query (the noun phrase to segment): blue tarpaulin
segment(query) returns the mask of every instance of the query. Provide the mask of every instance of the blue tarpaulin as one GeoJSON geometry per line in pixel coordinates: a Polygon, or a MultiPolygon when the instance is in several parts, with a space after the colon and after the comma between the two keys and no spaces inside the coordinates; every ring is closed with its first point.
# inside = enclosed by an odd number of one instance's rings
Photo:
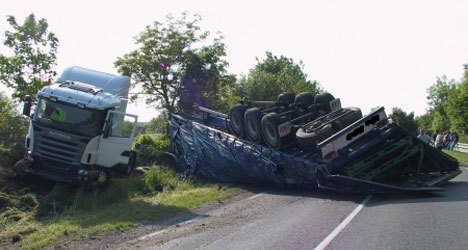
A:
{"type": "Polygon", "coordinates": [[[199,174],[205,177],[230,183],[254,183],[283,185],[293,182],[299,185],[307,186],[313,188],[318,186],[315,178],[316,169],[325,166],[293,155],[271,149],[265,146],[252,143],[246,140],[240,139],[226,132],[212,128],[196,122],[190,121],[183,124],[173,118],[170,122],[170,133],[172,141],[171,146],[172,151],[176,157],[178,171],[199,174]]]}

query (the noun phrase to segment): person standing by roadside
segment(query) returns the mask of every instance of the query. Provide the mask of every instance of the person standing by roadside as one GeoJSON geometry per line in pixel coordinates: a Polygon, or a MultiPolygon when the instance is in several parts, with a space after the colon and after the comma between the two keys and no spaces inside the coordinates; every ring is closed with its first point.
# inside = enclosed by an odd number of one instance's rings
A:
{"type": "Polygon", "coordinates": [[[443,146],[443,135],[440,133],[439,133],[436,138],[435,141],[435,146],[438,150],[442,150],[443,146]]]}
{"type": "Polygon", "coordinates": [[[458,134],[454,131],[453,131],[450,138],[451,139],[450,148],[448,149],[453,150],[455,146],[458,142],[459,138],[458,134]]]}
{"type": "Polygon", "coordinates": [[[449,149],[450,141],[450,132],[448,131],[446,131],[444,135],[444,144],[443,148],[445,149],[449,149]]]}
{"type": "Polygon", "coordinates": [[[432,141],[434,141],[435,142],[437,137],[439,133],[440,132],[436,129],[433,134],[432,137],[432,141]]]}
{"type": "Polygon", "coordinates": [[[427,144],[429,144],[431,140],[430,136],[423,132],[425,131],[422,129],[420,129],[420,134],[416,137],[420,140],[427,144]]]}

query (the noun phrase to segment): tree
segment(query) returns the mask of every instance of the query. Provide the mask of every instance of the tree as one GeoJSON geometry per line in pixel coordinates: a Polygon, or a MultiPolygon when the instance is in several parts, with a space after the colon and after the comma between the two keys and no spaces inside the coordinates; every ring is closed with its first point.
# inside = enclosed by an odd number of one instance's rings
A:
{"type": "Polygon", "coordinates": [[[169,122],[167,116],[164,114],[160,114],[160,115],[154,118],[149,122],[145,125],[145,130],[147,133],[158,134],[167,134],[169,130],[169,122]]]}
{"type": "Polygon", "coordinates": [[[41,19],[37,22],[34,14],[30,14],[21,26],[17,23],[14,16],[8,16],[7,20],[13,29],[13,31],[5,31],[5,39],[4,44],[13,50],[13,55],[8,57],[0,54],[0,82],[6,86],[13,89],[12,97],[17,100],[22,100],[25,95],[30,95],[34,100],[38,90],[51,83],[56,74],[53,68],[56,63],[56,57],[58,41],[54,33],[48,31],[48,25],[46,19],[41,19]]]}
{"type": "Polygon", "coordinates": [[[146,95],[146,104],[155,103],[161,106],[169,113],[175,112],[178,103],[188,106],[204,101],[205,94],[214,97],[219,85],[223,83],[223,77],[230,77],[225,74],[226,62],[221,58],[225,56],[225,46],[222,42],[222,36],[216,37],[210,45],[207,39],[210,32],[200,30],[198,23],[201,19],[199,15],[195,15],[191,18],[184,12],[179,20],[175,20],[172,16],[168,15],[164,23],[156,21],[135,38],[139,48],[117,59],[115,65],[120,73],[130,76],[134,80],[133,87],[140,86],[142,90],[131,98],[134,99],[140,94],[146,95]],[[203,44],[198,48],[194,47],[203,44]]]}
{"type": "Polygon", "coordinates": [[[215,39],[215,43],[209,46],[204,46],[200,49],[196,51],[188,51],[184,71],[185,71],[181,80],[181,89],[179,97],[179,107],[183,110],[190,110],[194,104],[195,105],[217,109],[223,106],[224,102],[223,88],[228,88],[234,84],[236,79],[235,76],[226,74],[226,70],[227,62],[220,58],[226,55],[225,50],[225,46],[219,39],[215,39]]]}
{"type": "Polygon", "coordinates": [[[429,101],[430,109],[433,110],[434,114],[433,118],[432,129],[436,130],[440,130],[444,131],[450,129],[451,126],[449,116],[448,118],[447,109],[448,99],[451,94],[456,88],[456,83],[453,79],[449,81],[446,76],[438,77],[437,78],[436,84],[432,85],[428,90],[428,94],[427,98],[429,101]]]}
{"type": "Polygon", "coordinates": [[[391,117],[393,122],[405,129],[412,135],[415,136],[418,134],[418,125],[415,120],[414,117],[414,113],[412,112],[408,114],[400,108],[396,107],[394,107],[392,111],[392,113],[391,117]]]}
{"type": "Polygon", "coordinates": [[[425,130],[425,131],[432,130],[432,126],[434,118],[434,114],[433,110],[430,110],[425,113],[425,114],[415,118],[416,123],[417,123],[419,128],[425,130]]]}
{"type": "Polygon", "coordinates": [[[0,92],[0,147],[3,147],[13,149],[21,149],[19,150],[21,153],[23,146],[24,140],[24,136],[27,130],[27,123],[23,117],[16,112],[16,107],[12,101],[7,97],[0,92]]]}
{"type": "Polygon", "coordinates": [[[455,89],[449,96],[447,103],[447,108],[446,106],[448,116],[451,122],[451,129],[457,130],[460,133],[468,134],[468,69],[465,69],[465,73],[461,83],[457,85],[455,89]]]}
{"type": "Polygon", "coordinates": [[[266,58],[261,62],[257,60],[257,65],[252,69],[250,71],[248,76],[241,79],[240,83],[244,90],[245,96],[250,99],[259,100],[275,100],[281,92],[291,91],[297,94],[303,92],[311,92],[314,94],[320,93],[321,89],[317,81],[311,81],[307,80],[307,76],[303,71],[304,66],[301,61],[298,65],[291,58],[287,58],[283,56],[278,57],[273,55],[271,52],[266,52],[266,58]]]}

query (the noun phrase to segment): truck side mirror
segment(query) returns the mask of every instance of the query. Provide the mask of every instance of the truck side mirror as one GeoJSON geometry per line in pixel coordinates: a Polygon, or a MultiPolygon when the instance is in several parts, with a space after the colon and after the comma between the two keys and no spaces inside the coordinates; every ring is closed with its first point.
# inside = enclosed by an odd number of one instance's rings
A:
{"type": "Polygon", "coordinates": [[[31,108],[32,104],[32,98],[28,95],[26,95],[24,99],[23,114],[24,115],[30,117],[31,108]]]}
{"type": "Polygon", "coordinates": [[[104,126],[103,133],[103,138],[106,138],[110,136],[111,132],[111,124],[107,121],[106,121],[104,126]]]}

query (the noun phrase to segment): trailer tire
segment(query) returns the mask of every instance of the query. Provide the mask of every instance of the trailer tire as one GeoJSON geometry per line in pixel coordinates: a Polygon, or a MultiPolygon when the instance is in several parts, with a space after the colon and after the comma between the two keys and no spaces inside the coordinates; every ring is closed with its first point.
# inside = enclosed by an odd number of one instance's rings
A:
{"type": "Polygon", "coordinates": [[[230,108],[228,118],[229,116],[229,122],[230,128],[234,135],[241,137],[241,138],[245,136],[244,117],[245,111],[246,113],[246,108],[244,105],[240,104],[236,104],[230,108]]]}
{"type": "Polygon", "coordinates": [[[294,93],[292,92],[282,92],[278,97],[278,102],[282,102],[285,106],[289,106],[290,104],[294,103],[296,97],[294,93]]]}
{"type": "Polygon", "coordinates": [[[299,129],[296,133],[296,138],[298,142],[302,145],[307,146],[314,146],[318,144],[320,142],[326,139],[335,133],[336,130],[335,130],[331,124],[328,124],[316,131],[310,132],[306,132],[306,130],[302,128],[299,129]]]}
{"type": "Polygon", "coordinates": [[[335,98],[329,93],[325,93],[315,96],[314,103],[315,104],[321,104],[321,109],[327,113],[329,113],[332,111],[330,105],[330,101],[334,100],[335,98]]]}
{"type": "Polygon", "coordinates": [[[310,106],[314,104],[314,99],[315,99],[313,94],[309,92],[304,92],[297,95],[294,101],[294,103],[299,105],[299,106],[303,111],[307,111],[309,107],[310,106]]]}
{"type": "Polygon", "coordinates": [[[262,131],[261,122],[263,115],[260,109],[255,107],[247,110],[244,115],[244,122],[245,132],[248,138],[252,141],[256,143],[261,143],[262,141],[262,131]]]}
{"type": "Polygon", "coordinates": [[[279,134],[278,127],[282,122],[280,116],[276,113],[273,112],[266,115],[262,118],[261,124],[263,137],[266,144],[272,148],[279,149],[281,148],[281,138],[279,134]]]}

